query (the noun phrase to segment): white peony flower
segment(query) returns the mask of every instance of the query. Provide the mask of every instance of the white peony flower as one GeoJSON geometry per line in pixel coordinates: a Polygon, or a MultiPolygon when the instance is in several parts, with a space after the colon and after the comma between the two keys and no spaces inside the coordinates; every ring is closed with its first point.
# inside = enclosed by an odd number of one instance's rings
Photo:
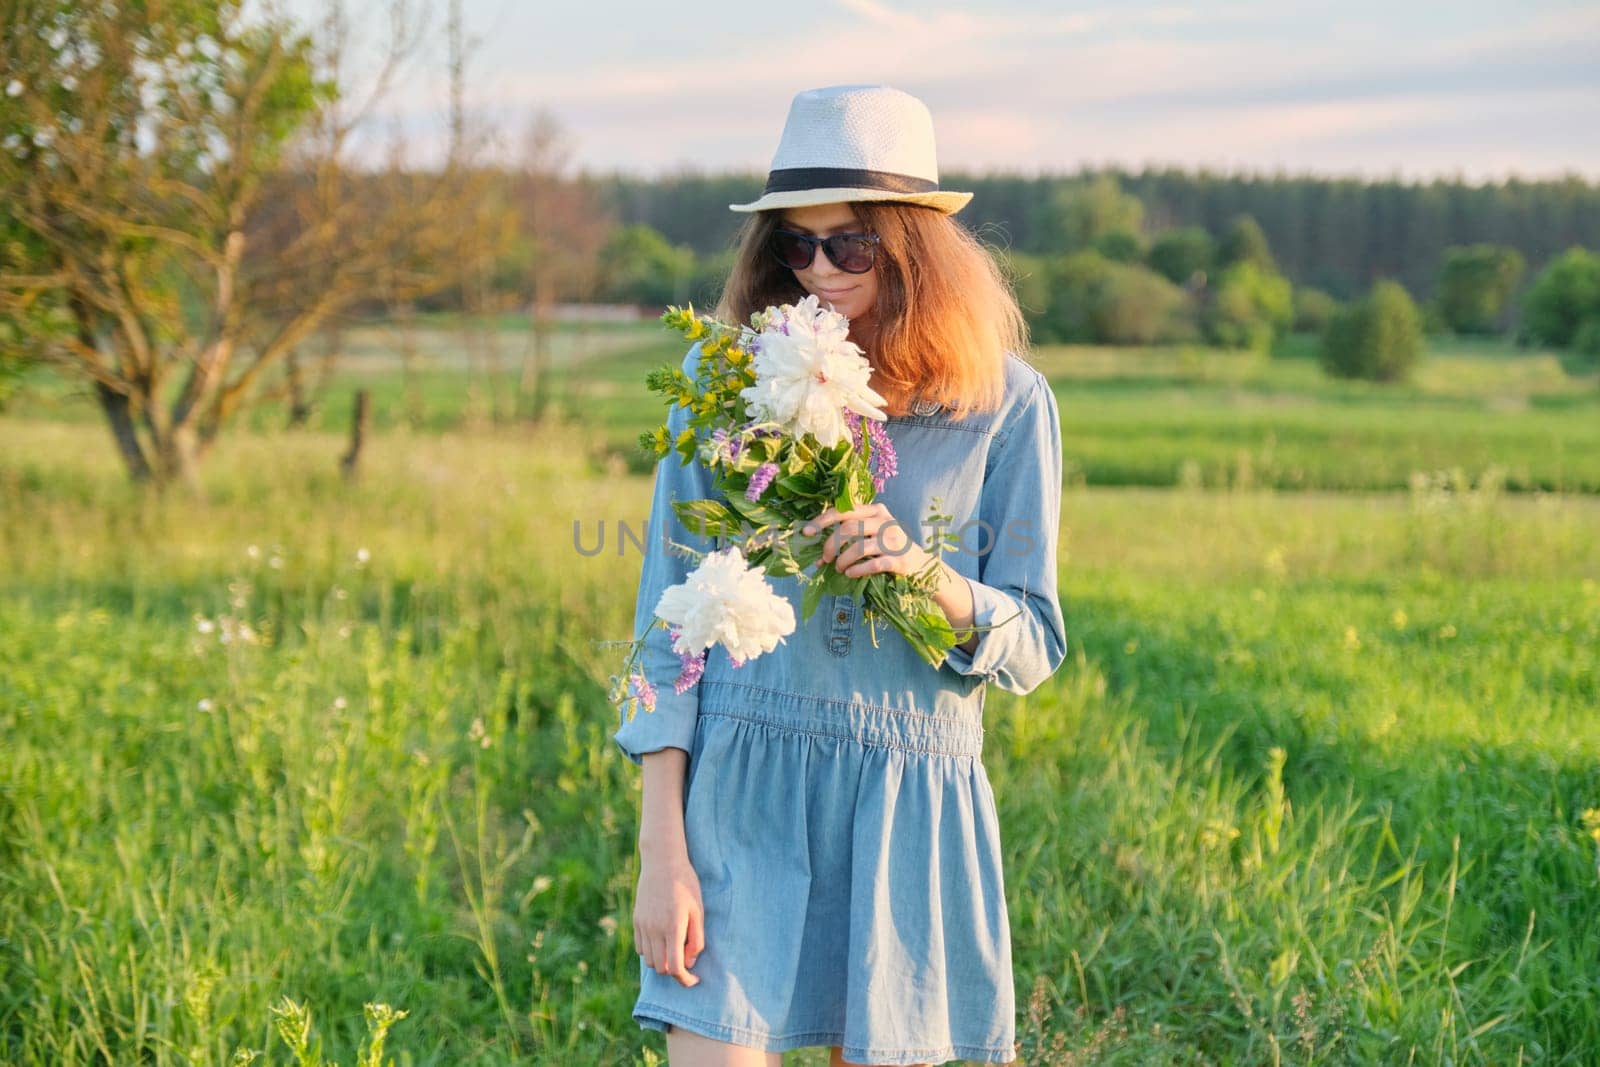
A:
{"type": "Polygon", "coordinates": [[[695,654],[719,642],[735,660],[747,660],[772,649],[796,627],[792,604],[776,594],[759,568],[748,565],[738,545],[708,553],[685,581],[664,590],[654,608],[655,615],[681,629],[673,647],[678,653],[695,654]]]}
{"type": "Polygon", "coordinates": [[[859,346],[848,340],[849,321],[841,314],[821,307],[814,293],[794,306],[785,305],[780,316],[771,316],[755,342],[756,353],[752,365],[757,383],[740,391],[756,418],[781,424],[794,437],[810,432],[824,448],[850,438],[850,428],[844,417],[847,410],[880,421],[887,415],[879,406],[885,399],[868,385],[872,368],[859,346]]]}

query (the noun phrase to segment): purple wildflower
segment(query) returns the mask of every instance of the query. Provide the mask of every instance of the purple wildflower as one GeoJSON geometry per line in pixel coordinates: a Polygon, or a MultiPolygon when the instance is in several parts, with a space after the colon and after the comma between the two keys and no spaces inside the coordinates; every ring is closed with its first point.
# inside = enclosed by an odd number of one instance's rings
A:
{"type": "Polygon", "coordinates": [[[884,488],[887,479],[898,472],[897,456],[891,439],[884,425],[877,420],[865,419],[855,411],[846,411],[844,416],[851,431],[853,448],[859,451],[863,445],[863,423],[871,443],[871,472],[876,491],[881,492],[884,488]]]}
{"type": "Polygon", "coordinates": [[[868,420],[867,430],[872,442],[872,455],[873,477],[876,489],[881,492],[887,479],[898,473],[897,455],[890,437],[883,424],[874,420],[868,420]]]}
{"type": "Polygon", "coordinates": [[[641,706],[648,711],[654,711],[656,704],[656,691],[653,685],[641,673],[635,672],[629,677],[629,696],[639,701],[641,706]]]}
{"type": "Polygon", "coordinates": [[[745,494],[747,500],[756,501],[763,494],[775,477],[778,471],[777,463],[768,462],[762,464],[752,476],[745,494]]]}
{"type": "MultiPolygon", "coordinates": [[[[700,653],[678,652],[681,668],[680,673],[673,683],[675,692],[681,694],[698,682],[704,670],[706,653],[703,649],[700,653]]],[[[681,626],[669,626],[669,639],[675,645],[682,632],[681,626]]]]}
{"type": "Polygon", "coordinates": [[[682,627],[678,625],[668,625],[669,642],[680,659],[680,673],[674,682],[675,692],[682,693],[697,682],[704,667],[705,651],[691,653],[676,651],[675,647],[682,634],[682,627]]]}
{"type": "Polygon", "coordinates": [[[860,451],[863,442],[861,428],[862,417],[856,411],[848,410],[844,412],[844,418],[850,430],[852,437],[852,449],[860,451]]]}
{"type": "Polygon", "coordinates": [[[705,651],[695,654],[679,653],[681,668],[680,674],[674,682],[674,691],[680,694],[685,692],[699,681],[703,673],[705,665],[705,651]]]}
{"type": "Polygon", "coordinates": [[[726,429],[719,427],[712,431],[708,443],[707,451],[713,462],[725,465],[731,465],[736,461],[742,446],[742,440],[737,436],[731,436],[726,429]]]}

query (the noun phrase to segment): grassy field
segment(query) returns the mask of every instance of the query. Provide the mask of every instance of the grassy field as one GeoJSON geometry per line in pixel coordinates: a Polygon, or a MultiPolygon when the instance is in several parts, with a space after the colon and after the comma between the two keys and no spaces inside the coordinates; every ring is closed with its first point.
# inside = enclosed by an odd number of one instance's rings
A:
{"type": "MultiPolygon", "coordinates": [[[[573,546],[573,522],[642,525],[650,492],[621,447],[655,417],[636,376],[675,351],[640,329],[603,351],[570,350],[562,391],[582,424],[458,430],[464,374],[438,369],[427,433],[388,419],[354,488],[337,479],[339,392],[316,430],[233,434],[207,463],[207,499],[146,499],[127,489],[93,414],[57,390],[34,394],[0,422],[0,914],[0,1062],[226,1063],[237,1049],[265,1051],[264,1063],[301,1062],[282,1035],[307,1023],[323,1057],[351,1064],[369,1043],[366,1002],[406,1011],[386,1037],[398,1064],[655,1063],[664,1044],[629,1019],[639,966],[630,942],[638,772],[615,751],[603,686],[628,636],[638,554],[583,556],[573,546]]],[[[1059,573],[1071,653],[1058,675],[1026,699],[991,693],[985,759],[999,801],[1026,1063],[1590,1063],[1600,1042],[1600,849],[1584,817],[1600,800],[1600,498],[1538,487],[1600,488],[1595,385],[1554,376],[1545,357],[1461,348],[1438,352],[1418,385],[1394,392],[1319,383],[1304,357],[1265,362],[1211,353],[1042,351],[1061,399],[1070,462],[1059,573]]],[[[371,366],[339,381],[399,392],[392,370],[371,366]]]]}
{"type": "MultiPolygon", "coordinates": [[[[1406,490],[1413,472],[1460,469],[1470,481],[1499,481],[1507,491],[1600,492],[1600,375],[1570,377],[1551,352],[1521,352],[1501,342],[1433,339],[1412,383],[1398,385],[1329,381],[1316,366],[1314,339],[1299,335],[1282,342],[1276,357],[1193,347],[1139,349],[1045,346],[1031,356],[1059,393],[1068,481],[1094,486],[1406,490]]],[[[474,342],[479,350],[499,352],[501,374],[464,365],[464,331],[456,324],[425,319],[410,335],[419,357],[412,387],[398,372],[400,333],[392,324],[366,324],[346,331],[347,362],[327,385],[312,427],[346,433],[355,389],[371,392],[375,427],[439,431],[480,428],[517,409],[520,362],[530,343],[526,331],[504,322],[474,342]]],[[[556,414],[584,422],[600,437],[597,446],[636,473],[648,473],[647,459],[633,446],[638,434],[661,422],[664,409],[640,384],[649,368],[681,361],[684,348],[658,323],[558,326],[551,338],[549,400],[556,414]]],[[[98,417],[85,398],[39,374],[22,410],[56,419],[90,421],[98,417]]],[[[264,432],[283,426],[282,404],[258,408],[250,423],[264,432]]]]}

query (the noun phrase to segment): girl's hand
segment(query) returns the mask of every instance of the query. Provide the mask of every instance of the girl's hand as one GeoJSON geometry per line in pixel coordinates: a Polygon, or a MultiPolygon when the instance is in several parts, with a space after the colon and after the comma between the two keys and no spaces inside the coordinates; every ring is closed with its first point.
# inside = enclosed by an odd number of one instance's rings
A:
{"type": "Polygon", "coordinates": [[[934,557],[911,539],[905,528],[882,503],[875,502],[858,509],[842,512],[830,507],[802,527],[801,534],[809,537],[821,530],[832,527],[823,546],[822,563],[833,562],[837,570],[849,577],[863,577],[876,573],[895,573],[913,575],[923,570],[934,557]]]}
{"type": "Polygon", "coordinates": [[[661,974],[670,974],[686,986],[698,985],[700,978],[690,972],[704,946],[704,913],[698,877],[684,850],[665,857],[642,857],[633,915],[635,948],[646,964],[661,974]]]}

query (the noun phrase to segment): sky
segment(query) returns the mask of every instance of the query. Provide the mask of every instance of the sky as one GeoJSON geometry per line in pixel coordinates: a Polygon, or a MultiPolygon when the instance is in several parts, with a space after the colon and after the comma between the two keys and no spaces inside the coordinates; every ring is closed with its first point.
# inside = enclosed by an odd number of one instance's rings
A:
{"type": "MultiPolygon", "coordinates": [[[[570,0],[460,0],[469,44],[467,110],[509,153],[541,108],[559,124],[573,169],[653,176],[681,171],[766,173],[795,92],[845,82],[889,84],[920,97],[933,114],[940,170],[1037,174],[1113,165],[1406,178],[1458,177],[1473,181],[1575,174],[1600,181],[1600,1],[1408,2],[1075,3],[999,0],[982,5],[902,0],[827,0],[779,5],[739,0],[671,4],[570,0]]],[[[433,26],[386,114],[419,143],[441,143],[445,97],[443,0],[434,0],[433,26]]],[[[318,0],[288,0],[296,14],[318,10],[318,0]]]]}

